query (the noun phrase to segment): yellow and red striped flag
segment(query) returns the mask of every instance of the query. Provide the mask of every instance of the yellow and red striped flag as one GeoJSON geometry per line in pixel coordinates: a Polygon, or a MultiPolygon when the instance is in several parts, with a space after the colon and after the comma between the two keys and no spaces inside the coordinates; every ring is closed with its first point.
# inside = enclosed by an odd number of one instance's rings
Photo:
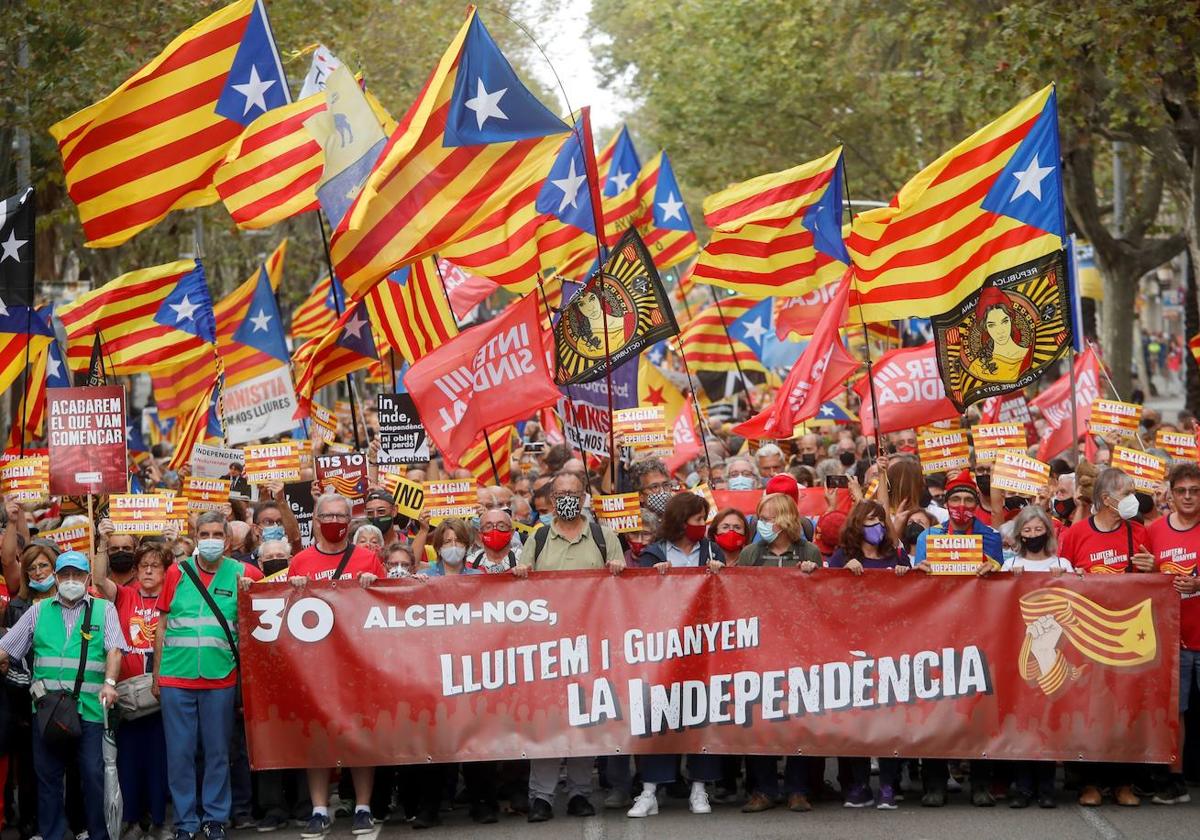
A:
{"type": "Polygon", "coordinates": [[[801,295],[843,276],[849,258],[842,240],[842,207],[841,146],[821,158],[781,172],[763,175],[729,187],[704,199],[705,220],[713,232],[694,267],[690,278],[752,296],[801,295]]]}
{"type": "Polygon", "coordinates": [[[642,215],[645,209],[639,201],[639,176],[642,166],[626,125],[622,126],[596,158],[601,189],[606,244],[611,247],[617,242],[626,230],[633,226],[642,215]]]}
{"type": "Polygon", "coordinates": [[[691,370],[726,371],[740,369],[744,372],[754,371],[765,374],[767,370],[755,352],[749,346],[729,336],[728,327],[760,302],[745,296],[722,297],[719,308],[715,302],[701,311],[680,331],[678,339],[691,370]]]}
{"type": "Polygon", "coordinates": [[[390,272],[458,241],[476,230],[498,210],[508,207],[530,184],[544,182],[568,126],[543,106],[518,79],[473,9],[416,100],[390,138],[353,205],[340,222],[331,241],[336,272],[350,297],[358,299],[390,272]]]}
{"type": "Polygon", "coordinates": [[[433,258],[426,258],[389,274],[385,280],[373,287],[367,295],[366,302],[372,325],[382,336],[387,344],[411,364],[458,334],[458,326],[433,258]]]}
{"type": "Polygon", "coordinates": [[[510,424],[487,432],[487,443],[483,435],[465,451],[461,459],[456,466],[446,463],[449,469],[461,468],[469,470],[480,486],[494,486],[507,485],[511,480],[512,438],[516,428],[510,424]],[[493,458],[496,466],[493,471],[493,458]],[[488,447],[489,442],[491,447],[490,454],[488,447]]]}
{"type": "Polygon", "coordinates": [[[1200,364],[1200,333],[1188,339],[1188,347],[1193,357],[1199,366],[1200,364]]]}
{"type": "Polygon", "coordinates": [[[49,128],[62,155],[68,192],[78,207],[88,246],[107,247],[119,245],[176,209],[204,206],[218,200],[211,180],[231,144],[254,117],[289,100],[286,83],[261,0],[237,0],[184,31],[153,59],[108,96],[49,128]]]}
{"type": "Polygon", "coordinates": [[[663,150],[644,166],[639,174],[637,184],[637,199],[643,213],[636,219],[636,225],[653,257],[656,267],[662,271],[686,260],[699,250],[698,241],[667,154],[663,150]]]}
{"type": "Polygon", "coordinates": [[[177,471],[189,463],[192,451],[196,445],[210,440],[223,441],[223,431],[218,409],[221,385],[219,376],[210,380],[202,398],[188,412],[178,419],[173,430],[174,446],[168,469],[177,471]]]}
{"type": "Polygon", "coordinates": [[[120,375],[151,371],[157,366],[195,361],[201,355],[212,355],[215,338],[215,316],[203,268],[198,259],[180,261],[127,273],[59,308],[58,314],[65,327],[68,340],[68,363],[74,371],[87,368],[95,336],[99,332],[106,361],[111,372],[120,375]]]}
{"type": "Polygon", "coordinates": [[[940,315],[980,288],[988,277],[1061,249],[1065,237],[1056,105],[1053,86],[1045,87],[941,156],[905,184],[889,205],[857,214],[846,242],[855,266],[856,283],[851,305],[861,304],[863,320],[878,321],[940,315]]]}
{"type": "MultiPolygon", "coordinates": [[[[250,310],[256,289],[260,281],[260,275],[265,272],[272,292],[277,292],[281,282],[288,241],[285,237],[263,264],[253,272],[251,276],[215,306],[218,350],[221,358],[226,386],[233,386],[254,378],[286,362],[238,339],[236,335],[240,327],[254,315],[250,310]]],[[[282,336],[282,328],[276,319],[277,311],[272,311],[267,328],[275,335],[282,336]]]]}
{"type": "Polygon", "coordinates": [[[297,398],[303,414],[307,413],[308,404],[318,390],[348,374],[368,367],[379,359],[366,306],[360,303],[353,303],[337,322],[332,330],[322,337],[313,339],[301,346],[293,355],[293,367],[297,398]]]}
{"type": "Polygon", "coordinates": [[[344,311],[345,307],[344,293],[341,289],[341,284],[331,280],[331,275],[325,274],[315,285],[307,298],[294,310],[291,320],[291,330],[293,338],[297,341],[324,336],[333,328],[337,320],[339,310],[344,311]],[[336,305],[333,297],[337,295],[336,305]]]}
{"type": "Polygon", "coordinates": [[[177,418],[191,411],[206,394],[217,374],[215,358],[210,353],[200,355],[185,364],[171,367],[159,366],[150,372],[152,388],[159,415],[164,418],[177,418]]]}

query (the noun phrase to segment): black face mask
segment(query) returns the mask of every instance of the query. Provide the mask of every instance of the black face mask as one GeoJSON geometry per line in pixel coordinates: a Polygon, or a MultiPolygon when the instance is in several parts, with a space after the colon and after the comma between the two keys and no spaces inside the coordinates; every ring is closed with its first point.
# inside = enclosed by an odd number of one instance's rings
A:
{"type": "Polygon", "coordinates": [[[387,534],[391,528],[395,520],[395,517],[389,516],[383,517],[371,517],[368,519],[369,523],[379,529],[382,534],[387,534]]]}
{"type": "Polygon", "coordinates": [[[1032,537],[1018,537],[1024,553],[1040,553],[1045,549],[1050,535],[1045,533],[1032,537]]]}
{"type": "Polygon", "coordinates": [[[800,456],[801,465],[810,466],[815,466],[816,462],[816,455],[812,453],[805,453],[800,456]]]}
{"type": "Polygon", "coordinates": [[[262,572],[266,575],[271,575],[283,570],[288,566],[288,560],[283,559],[279,560],[264,561],[262,564],[262,572]]]}
{"type": "Polygon", "coordinates": [[[905,528],[903,540],[906,545],[915,545],[921,534],[925,529],[919,522],[909,522],[905,528]]]}
{"type": "Polygon", "coordinates": [[[1005,509],[1012,511],[1019,510],[1028,504],[1028,500],[1023,497],[1017,496],[1007,497],[1004,502],[1005,509]]]}
{"type": "Polygon", "coordinates": [[[990,494],[991,487],[990,480],[990,474],[985,473],[977,475],[977,485],[981,494],[985,496],[990,494]]]}
{"type": "Polygon", "coordinates": [[[1068,498],[1066,499],[1055,499],[1052,503],[1053,511],[1057,517],[1064,520],[1068,519],[1074,512],[1076,508],[1076,502],[1074,498],[1068,498]]]}
{"type": "Polygon", "coordinates": [[[920,501],[919,503],[922,508],[926,508],[930,506],[933,500],[932,496],[928,490],[922,490],[920,501]]]}
{"type": "Polygon", "coordinates": [[[113,552],[109,554],[109,561],[111,570],[122,574],[130,572],[134,567],[135,556],[133,552],[122,551],[118,552],[113,552]]]}
{"type": "Polygon", "coordinates": [[[842,452],[839,456],[839,460],[843,467],[847,467],[848,468],[854,466],[857,462],[856,456],[851,452],[842,452]]]}
{"type": "Polygon", "coordinates": [[[1151,495],[1141,492],[1135,492],[1139,505],[1139,515],[1144,516],[1153,510],[1154,506],[1154,499],[1151,495]]]}

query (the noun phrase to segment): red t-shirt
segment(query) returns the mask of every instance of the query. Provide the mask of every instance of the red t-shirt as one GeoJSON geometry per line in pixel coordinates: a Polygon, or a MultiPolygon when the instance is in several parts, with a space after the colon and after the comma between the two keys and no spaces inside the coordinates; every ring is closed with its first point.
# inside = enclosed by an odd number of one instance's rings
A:
{"type": "MultiPolygon", "coordinates": [[[[1200,522],[1185,530],[1179,530],[1170,524],[1170,516],[1164,516],[1149,525],[1150,548],[1155,557],[1156,568],[1163,573],[1194,576],[1198,574],[1197,561],[1200,554],[1200,522]]],[[[1200,650],[1200,593],[1181,595],[1181,647],[1190,650],[1200,650]]]]}
{"type": "Polygon", "coordinates": [[[160,613],[159,604],[162,595],[143,595],[139,587],[135,584],[118,586],[114,605],[131,651],[124,654],[119,679],[124,680],[147,672],[147,657],[152,653],[160,613]]]}
{"type": "MultiPolygon", "coordinates": [[[[315,544],[298,553],[291,559],[287,573],[288,577],[306,576],[310,581],[331,580],[336,569],[340,562],[343,552],[327,553],[320,551],[315,544]]],[[[351,554],[340,580],[357,578],[362,573],[372,574],[379,578],[386,578],[386,572],[376,553],[364,547],[356,546],[351,554]]]]}
{"type": "MultiPolygon", "coordinates": [[[[237,680],[236,667],[226,677],[218,679],[198,678],[194,679],[160,676],[160,686],[193,689],[218,689],[234,686],[237,680]]],[[[161,613],[168,613],[182,575],[179,564],[175,563],[167,569],[159,607],[161,613]]],[[[262,571],[250,564],[240,563],[242,568],[239,576],[249,577],[253,580],[263,580],[262,571]]],[[[215,575],[202,569],[197,562],[195,566],[202,585],[208,587],[215,575]]]]}
{"type": "Polygon", "coordinates": [[[1138,522],[1121,522],[1114,531],[1102,532],[1096,528],[1093,517],[1073,523],[1062,535],[1059,554],[1070,562],[1076,570],[1088,573],[1121,573],[1134,570],[1130,564],[1130,541],[1134,553],[1138,552],[1139,546],[1145,546],[1149,549],[1149,539],[1145,528],[1138,522]]]}

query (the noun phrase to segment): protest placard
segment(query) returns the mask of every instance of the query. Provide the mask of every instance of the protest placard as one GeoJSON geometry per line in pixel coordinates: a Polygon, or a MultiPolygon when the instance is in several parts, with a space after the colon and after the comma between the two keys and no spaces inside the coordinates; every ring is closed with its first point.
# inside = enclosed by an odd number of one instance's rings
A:
{"type": "Polygon", "coordinates": [[[309,545],[312,540],[312,529],[314,506],[314,501],[311,482],[284,483],[284,497],[299,527],[302,545],[309,545]]]}
{"type": "Polygon", "coordinates": [[[51,540],[57,544],[62,551],[73,550],[88,553],[91,549],[91,526],[86,520],[74,525],[38,532],[38,538],[51,540]]]}
{"type": "Polygon", "coordinates": [[[196,476],[189,476],[183,482],[183,496],[187,503],[187,512],[218,511],[223,511],[228,503],[230,495],[230,480],[226,478],[215,478],[196,476]]]}
{"type": "Polygon", "coordinates": [[[278,443],[245,447],[245,478],[252,484],[264,484],[277,481],[294,482],[300,480],[300,454],[299,449],[292,440],[278,443]]]}
{"type": "Polygon", "coordinates": [[[47,388],[46,426],[50,464],[49,491],[56,495],[80,495],[124,492],[128,489],[125,392],[121,385],[72,388],[47,388]]]}
{"type": "Polygon", "coordinates": [[[6,497],[22,503],[43,501],[49,497],[49,458],[45,456],[32,456],[8,461],[0,469],[0,489],[6,497]]]}
{"type": "Polygon", "coordinates": [[[929,565],[931,573],[936,574],[966,575],[975,574],[984,559],[982,536],[977,534],[958,535],[940,534],[927,534],[925,565],[929,565]]]}
{"type": "Polygon", "coordinates": [[[1164,449],[1173,460],[1182,461],[1197,462],[1197,443],[1196,436],[1190,433],[1169,431],[1160,429],[1156,434],[1155,444],[1157,448],[1164,449]]]}
{"type": "Polygon", "coordinates": [[[1000,423],[979,424],[971,428],[971,432],[977,464],[993,464],[997,450],[1008,449],[1017,449],[1025,445],[1026,435],[1023,426],[1018,423],[1000,423]]]}
{"type": "Polygon", "coordinates": [[[1111,457],[1111,466],[1120,469],[1132,479],[1136,491],[1152,494],[1160,490],[1166,475],[1167,463],[1165,459],[1151,453],[1117,445],[1113,450],[1111,457]]]}
{"type": "Polygon", "coordinates": [[[271,437],[290,431],[295,425],[294,416],[298,406],[290,371],[286,364],[237,384],[224,386],[221,403],[224,422],[224,435],[227,443],[238,444],[271,437]]]}
{"type": "Polygon", "coordinates": [[[243,464],[244,455],[243,450],[203,444],[198,444],[193,447],[189,462],[191,469],[192,475],[209,478],[222,478],[229,477],[230,472],[229,467],[233,464],[243,464]]]}
{"type": "Polygon", "coordinates": [[[1142,412],[1142,406],[1113,400],[1096,399],[1092,402],[1089,419],[1090,433],[1097,435],[1110,435],[1120,439],[1132,438],[1136,435],[1142,412]]]}
{"type": "Polygon", "coordinates": [[[1026,455],[1022,452],[1011,450],[999,450],[996,454],[992,472],[991,487],[1031,498],[1046,490],[1048,484],[1050,471],[1049,465],[1026,455]]]}
{"type": "Polygon", "coordinates": [[[656,449],[669,448],[671,440],[665,417],[665,409],[662,405],[618,410],[614,412],[614,430],[621,440],[621,445],[632,448],[640,452],[656,449]]]}
{"type": "Polygon", "coordinates": [[[426,463],[430,457],[428,435],[418,415],[411,394],[384,394],[380,393],[377,404],[379,429],[378,438],[380,446],[378,460],[381,465],[426,463]]]}
{"type": "Polygon", "coordinates": [[[617,533],[633,533],[643,529],[640,508],[639,492],[609,495],[597,495],[593,497],[593,507],[598,523],[607,526],[617,533]]]}
{"type": "Polygon", "coordinates": [[[313,401],[310,405],[310,426],[309,431],[310,437],[328,442],[333,441],[337,434],[338,420],[333,411],[313,401]]]}
{"type": "Polygon", "coordinates": [[[140,535],[161,535],[168,529],[172,516],[172,498],[166,495],[154,494],[113,494],[109,496],[109,517],[114,527],[114,533],[140,535]]]}
{"type": "Polygon", "coordinates": [[[394,479],[394,487],[392,491],[397,513],[415,520],[419,518],[424,505],[425,496],[424,489],[421,483],[396,475],[394,479]]]}
{"type": "Polygon", "coordinates": [[[927,474],[962,470],[969,466],[969,448],[966,431],[960,429],[942,430],[935,429],[918,436],[918,454],[923,472],[927,474]]]}
{"type": "Polygon", "coordinates": [[[423,510],[429,514],[431,522],[436,522],[446,518],[468,518],[478,513],[477,495],[474,481],[469,479],[444,481],[427,481],[423,483],[424,499],[423,510]]]}
{"type": "Polygon", "coordinates": [[[366,458],[362,452],[321,454],[315,457],[316,467],[316,477],[322,493],[331,490],[351,500],[353,516],[361,516],[365,508],[364,499],[368,483],[366,458]]]}

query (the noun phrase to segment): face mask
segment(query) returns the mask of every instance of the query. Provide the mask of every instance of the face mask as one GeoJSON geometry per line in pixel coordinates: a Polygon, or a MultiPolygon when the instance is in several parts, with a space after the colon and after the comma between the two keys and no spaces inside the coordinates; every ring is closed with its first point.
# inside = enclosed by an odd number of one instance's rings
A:
{"type": "Polygon", "coordinates": [[[470,516],[468,520],[473,529],[478,530],[480,525],[480,516],[477,514],[470,516]]]}
{"type": "Polygon", "coordinates": [[[446,546],[439,550],[439,556],[443,563],[447,565],[456,567],[462,564],[465,557],[465,548],[458,546],[446,546]]]}
{"type": "Polygon", "coordinates": [[[285,532],[282,525],[273,524],[264,526],[261,529],[263,541],[275,541],[285,539],[285,532]]]}
{"type": "Polygon", "coordinates": [[[740,475],[730,477],[727,482],[728,489],[732,491],[745,491],[754,489],[755,483],[753,477],[740,475]]]}
{"type": "Polygon", "coordinates": [[[208,539],[200,539],[197,544],[197,549],[200,557],[207,561],[211,562],[220,558],[224,552],[225,541],[221,539],[210,538],[208,539]]]}
{"type": "Polygon", "coordinates": [[[990,494],[991,485],[990,484],[990,474],[984,474],[977,475],[977,485],[981,493],[985,495],[990,494]]]}
{"type": "Polygon", "coordinates": [[[348,531],[348,523],[344,522],[319,522],[320,533],[326,541],[334,544],[342,542],[345,538],[348,531]]]}
{"type": "Polygon", "coordinates": [[[685,525],[685,535],[688,540],[694,543],[698,542],[705,537],[707,527],[705,524],[695,525],[689,523],[685,525]]]}
{"type": "Polygon", "coordinates": [[[109,554],[110,567],[114,572],[121,573],[126,573],[132,570],[134,566],[134,552],[121,551],[115,552],[109,554]]]}
{"type": "Polygon", "coordinates": [[[805,453],[800,456],[801,464],[812,467],[816,465],[816,455],[813,453],[805,453]]]}
{"type": "Polygon", "coordinates": [[[933,498],[928,490],[923,490],[919,502],[920,507],[925,508],[929,507],[933,502],[933,498]]]}
{"type": "Polygon", "coordinates": [[[900,444],[897,448],[897,451],[903,453],[915,453],[917,449],[916,445],[908,442],[900,444]]]}
{"type": "Polygon", "coordinates": [[[1115,508],[1121,519],[1128,520],[1136,516],[1139,512],[1140,506],[1137,498],[1135,494],[1131,493],[1119,501],[1115,508]]]}
{"type": "Polygon", "coordinates": [[[1016,558],[1016,552],[1012,549],[1006,546],[1002,547],[1002,558],[1005,563],[1010,562],[1016,558]]]}
{"type": "Polygon", "coordinates": [[[747,541],[745,535],[735,531],[727,531],[722,533],[718,533],[715,538],[715,542],[724,550],[727,555],[734,555],[741,551],[747,541]]]}
{"type": "Polygon", "coordinates": [[[672,495],[671,490],[660,490],[652,493],[647,497],[646,507],[652,512],[661,516],[665,511],[666,506],[672,495]]]}
{"type": "Polygon", "coordinates": [[[1141,492],[1136,492],[1135,495],[1137,497],[1139,506],[1139,514],[1144,516],[1152,511],[1154,507],[1154,499],[1151,495],[1141,492]]]}
{"type": "Polygon", "coordinates": [[[1028,504],[1028,500],[1023,497],[1016,496],[1006,498],[1004,504],[1005,509],[1011,511],[1019,510],[1028,504]]]}
{"type": "Polygon", "coordinates": [[[904,542],[908,545],[915,545],[921,534],[925,530],[921,524],[916,522],[911,522],[906,525],[904,535],[904,542]]]}
{"type": "Polygon", "coordinates": [[[700,477],[698,473],[692,472],[687,476],[686,483],[687,487],[693,488],[700,484],[700,477]]]}
{"type": "Polygon", "coordinates": [[[950,520],[956,525],[961,527],[966,526],[971,523],[975,516],[975,510],[960,504],[951,505],[947,508],[950,520]]]}
{"type": "Polygon", "coordinates": [[[64,580],[58,584],[58,591],[65,600],[74,601],[83,597],[86,593],[86,585],[83,581],[73,580],[64,580]]]}
{"type": "Polygon", "coordinates": [[[56,581],[55,575],[51,575],[41,581],[37,581],[30,579],[29,584],[30,588],[37,592],[45,592],[55,585],[56,581]]]}
{"type": "Polygon", "coordinates": [[[1039,553],[1044,550],[1048,542],[1049,534],[1041,534],[1033,537],[1020,537],[1019,539],[1023,550],[1026,554],[1033,553],[1039,553]]]}
{"type": "Polygon", "coordinates": [[[537,515],[537,521],[544,525],[550,525],[553,520],[553,514],[549,513],[542,513],[537,515]]]}
{"type": "Polygon", "coordinates": [[[288,559],[280,559],[278,560],[272,560],[262,561],[262,570],[265,575],[272,575],[282,570],[288,566],[288,559]]]}
{"type": "Polygon", "coordinates": [[[368,519],[369,523],[379,529],[382,534],[387,534],[394,522],[394,517],[387,516],[385,517],[372,517],[368,519]]]}
{"type": "Polygon", "coordinates": [[[567,521],[573,520],[579,517],[581,512],[581,503],[580,499],[574,496],[565,496],[555,499],[555,515],[560,519],[567,521]]]}
{"type": "Polygon", "coordinates": [[[647,544],[642,542],[628,540],[631,554],[635,558],[641,555],[647,544]]]}
{"type": "Polygon", "coordinates": [[[508,547],[511,542],[513,535],[511,531],[506,532],[497,530],[482,532],[481,539],[482,544],[487,548],[493,551],[500,551],[508,547]]]}
{"type": "Polygon", "coordinates": [[[1066,499],[1057,499],[1053,501],[1052,505],[1055,515],[1064,520],[1070,517],[1074,513],[1076,506],[1075,498],[1068,498],[1066,499]]]}
{"type": "Polygon", "coordinates": [[[851,452],[842,452],[839,456],[839,461],[842,465],[842,466],[847,468],[852,467],[856,464],[856,456],[851,452]]]}
{"type": "Polygon", "coordinates": [[[886,535],[886,531],[882,523],[877,523],[867,526],[863,530],[863,537],[864,541],[871,545],[877,546],[882,543],[886,535]]]}
{"type": "Polygon", "coordinates": [[[764,520],[759,520],[756,524],[756,532],[764,543],[770,544],[774,542],[778,536],[778,532],[773,524],[764,520]]]}

